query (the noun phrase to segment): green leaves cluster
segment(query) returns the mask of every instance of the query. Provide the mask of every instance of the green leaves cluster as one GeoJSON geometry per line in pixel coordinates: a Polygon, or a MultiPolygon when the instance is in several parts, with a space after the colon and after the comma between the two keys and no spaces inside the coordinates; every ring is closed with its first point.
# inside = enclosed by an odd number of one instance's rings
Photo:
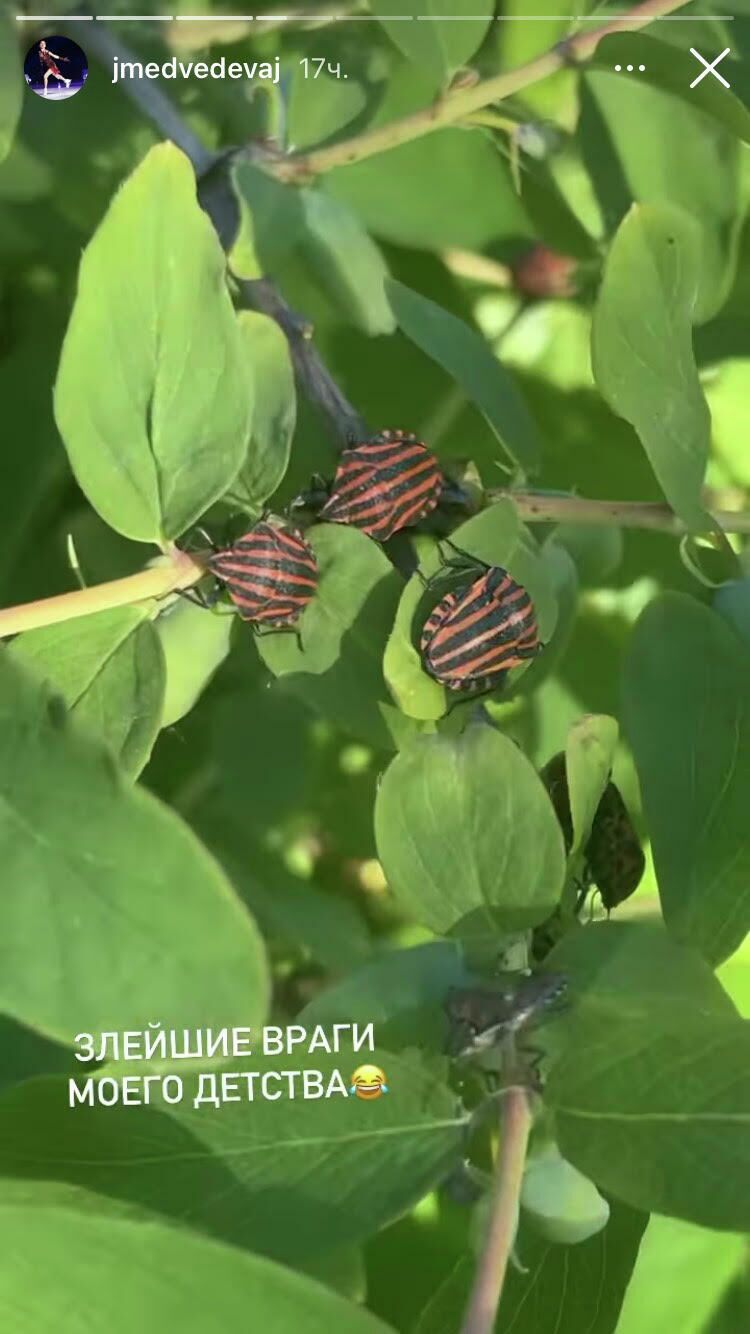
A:
{"type": "MultiPolygon", "coordinates": [[[[497,1326],[537,1334],[612,1334],[638,1310],[641,1238],[680,1237],[711,1228],[727,1284],[737,1269],[736,1234],[750,1231],[750,1051],[729,978],[750,928],[750,685],[744,584],[738,576],[709,605],[664,539],[522,523],[511,497],[483,503],[495,485],[669,502],[693,540],[714,530],[703,484],[735,483],[726,454],[717,468],[705,370],[731,353],[741,376],[748,262],[739,240],[746,202],[737,141],[750,138],[738,67],[726,98],[710,79],[686,96],[693,61],[684,42],[622,33],[606,38],[587,68],[530,91],[530,105],[556,122],[515,124],[521,104],[504,104],[487,124],[442,129],[294,188],[247,161],[233,168],[242,224],[225,252],[197,196],[192,167],[175,146],[148,143],[117,122],[118,158],[89,145],[92,215],[64,183],[49,197],[45,139],[33,126],[10,151],[0,191],[12,204],[0,240],[40,307],[28,345],[11,325],[0,366],[10,411],[30,368],[55,383],[54,416],[80,494],[72,498],[57,438],[28,411],[0,542],[20,599],[60,585],[59,552],[69,530],[81,531],[82,578],[131,573],[205,522],[221,541],[225,519],[246,527],[335,467],[335,456],[297,387],[288,338],[267,315],[235,308],[239,285],[266,275],[315,326],[316,347],[372,425],[415,428],[484,507],[447,525],[460,550],[508,570],[533,598],[544,654],[480,706],[452,697],[422,669],[418,636],[446,551],[424,534],[384,550],[353,527],[310,525],[320,583],[295,635],[262,636],[186,602],[143,602],[23,633],[0,654],[0,1027],[6,1082],[0,1103],[1,1315],[73,1334],[76,1295],[97,1286],[96,1320],[112,1329],[242,1325],[249,1309],[265,1330],[456,1330],[474,1273],[469,1210],[450,1203],[441,1185],[466,1155],[471,1091],[458,1086],[445,1054],[444,998],[451,987],[481,983],[509,957],[566,974],[570,1004],[540,1035],[547,1076],[538,1130],[608,1198],[607,1229],[574,1247],[550,1243],[523,1217],[497,1326]],[[74,1064],[76,1032],[261,1026],[271,1013],[278,1024],[373,1024],[390,1093],[371,1105],[343,1098],[194,1106],[201,1070],[165,1064],[186,1082],[180,1105],[69,1107],[67,1079],[132,1073],[74,1064]],[[577,911],[584,847],[613,768],[651,855],[644,891],[610,923],[577,911]],[[575,261],[576,301],[517,299],[518,261],[540,243],[575,261]],[[40,245],[78,285],[71,314],[39,260],[24,249],[25,208],[43,199],[57,227],[40,245]],[[573,831],[569,849],[538,770],[563,750],[573,831]],[[636,54],[649,71],[637,90],[611,70],[636,54]],[[43,1259],[49,1283],[35,1283],[28,1256],[43,1259]]],[[[504,54],[490,3],[431,0],[400,23],[376,0],[367,54],[341,31],[314,35],[347,70],[347,82],[326,74],[314,92],[296,80],[285,108],[221,110],[222,134],[262,139],[284,122],[291,149],[312,149],[425,109],[469,63],[494,75],[504,54]]],[[[289,1055],[286,1064],[350,1076],[363,1054],[348,1047],[335,1055],[289,1055]]],[[[0,77],[0,156],[12,140],[19,98],[0,77]]],[[[731,1293],[720,1318],[693,1334],[734,1334],[731,1293]]],[[[277,1068],[262,1056],[212,1073],[277,1068]]],[[[61,139],[53,151],[81,156],[79,141],[61,139]]]]}

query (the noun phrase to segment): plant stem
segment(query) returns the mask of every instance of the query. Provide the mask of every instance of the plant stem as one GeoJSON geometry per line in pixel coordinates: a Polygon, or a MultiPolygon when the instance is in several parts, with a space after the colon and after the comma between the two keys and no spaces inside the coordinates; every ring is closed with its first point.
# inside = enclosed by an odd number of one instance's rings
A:
{"type": "MultiPolygon", "coordinates": [[[[687,532],[685,525],[668,505],[661,503],[597,500],[574,496],[517,491],[506,489],[493,489],[485,494],[489,502],[507,498],[513,502],[521,519],[531,523],[546,523],[569,522],[595,526],[611,526],[655,530],[679,536],[687,532]]],[[[750,512],[714,511],[713,516],[718,526],[726,533],[750,533],[750,512]]]]}
{"type": "Polygon", "coordinates": [[[483,1249],[479,1259],[472,1290],[460,1334],[492,1334],[509,1258],[514,1244],[520,1193],[532,1120],[528,1091],[524,1087],[514,1086],[507,1089],[502,1098],[501,1121],[501,1143],[495,1166],[491,1197],[489,1222],[483,1249]]]}
{"type": "Polygon", "coordinates": [[[134,575],[45,599],[0,610],[0,639],[28,630],[65,621],[97,612],[166,596],[172,592],[191,587],[206,573],[199,554],[190,554],[174,548],[169,553],[165,561],[134,575]]]}
{"type": "Polygon", "coordinates": [[[646,26],[652,19],[666,15],[682,7],[688,0],[645,0],[627,14],[589,30],[576,33],[547,52],[517,68],[448,92],[431,105],[400,119],[321,149],[268,164],[268,169],[280,179],[288,181],[307,180],[338,167],[350,165],[423,136],[435,130],[461,121],[489,104],[500,101],[553,74],[567,65],[576,64],[592,56],[601,40],[614,32],[637,30],[646,26]]]}

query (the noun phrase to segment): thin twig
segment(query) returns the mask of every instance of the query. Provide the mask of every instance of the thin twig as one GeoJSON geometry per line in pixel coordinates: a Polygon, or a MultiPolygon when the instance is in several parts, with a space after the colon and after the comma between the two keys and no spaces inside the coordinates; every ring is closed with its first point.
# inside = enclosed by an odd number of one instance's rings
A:
{"type": "Polygon", "coordinates": [[[418,138],[449,125],[458,123],[487,105],[503,100],[555,73],[567,65],[577,64],[591,57],[604,37],[616,32],[641,29],[654,19],[683,7],[687,0],[646,0],[629,13],[593,29],[579,32],[520,67],[450,91],[431,105],[400,119],[331,145],[269,164],[268,169],[280,179],[291,181],[308,180],[338,167],[350,165],[418,138]]]}
{"type": "MultiPolygon", "coordinates": [[[[488,503],[509,498],[515,506],[520,518],[529,523],[550,523],[569,522],[595,526],[611,526],[659,531],[674,535],[682,535],[688,531],[682,521],[667,504],[654,502],[609,501],[531,491],[527,492],[504,489],[494,489],[486,493],[488,503]]],[[[712,516],[718,527],[726,533],[750,533],[750,512],[714,511],[712,516]]],[[[710,495],[705,502],[711,507],[710,495]]]]}
{"type": "Polygon", "coordinates": [[[532,1114],[528,1090],[518,1085],[504,1090],[501,1106],[501,1143],[496,1161],[490,1200],[489,1221],[483,1248],[479,1260],[469,1301],[460,1334],[492,1334],[508,1263],[515,1239],[520,1193],[532,1120],[532,1114]]]}
{"type": "Polygon", "coordinates": [[[205,565],[199,553],[189,553],[173,548],[163,562],[130,576],[9,608],[0,610],[0,639],[28,630],[62,622],[104,610],[164,597],[171,593],[194,586],[205,573],[205,565]]]}

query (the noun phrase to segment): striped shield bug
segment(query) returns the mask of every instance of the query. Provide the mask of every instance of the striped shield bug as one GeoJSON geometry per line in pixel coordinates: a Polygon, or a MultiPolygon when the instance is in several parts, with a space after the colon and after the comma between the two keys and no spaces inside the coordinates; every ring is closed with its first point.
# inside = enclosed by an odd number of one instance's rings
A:
{"type": "Polygon", "coordinates": [[[445,483],[436,459],[415,435],[398,430],[385,430],[363,442],[352,441],[343,452],[326,500],[319,515],[322,520],[356,527],[378,542],[385,542],[401,530],[420,521],[437,507],[445,483]]]}
{"type": "Polygon", "coordinates": [[[241,618],[259,629],[294,629],[305,608],[314,596],[317,587],[318,569],[314,551],[299,531],[262,519],[250,531],[227,547],[214,551],[207,563],[207,568],[226,588],[241,618]]]}
{"type": "MultiPolygon", "coordinates": [[[[477,693],[493,690],[502,684],[510,670],[535,657],[543,647],[539,639],[535,611],[528,592],[503,569],[468,557],[462,567],[473,576],[468,585],[448,591],[433,608],[423,626],[419,645],[423,665],[427,673],[450,690],[477,693]]],[[[461,561],[446,564],[461,568],[461,561]]]]}

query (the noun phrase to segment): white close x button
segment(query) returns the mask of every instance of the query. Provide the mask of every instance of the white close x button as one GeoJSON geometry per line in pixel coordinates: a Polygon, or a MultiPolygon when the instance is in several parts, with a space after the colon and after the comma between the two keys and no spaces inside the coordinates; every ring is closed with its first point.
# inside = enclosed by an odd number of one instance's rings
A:
{"type": "Polygon", "coordinates": [[[694,88],[706,75],[710,73],[728,89],[731,85],[715,68],[730,52],[730,48],[726,48],[714,61],[709,63],[696,49],[690,48],[691,54],[706,67],[701,72],[693,81],[690,85],[690,88],[694,88]]]}

